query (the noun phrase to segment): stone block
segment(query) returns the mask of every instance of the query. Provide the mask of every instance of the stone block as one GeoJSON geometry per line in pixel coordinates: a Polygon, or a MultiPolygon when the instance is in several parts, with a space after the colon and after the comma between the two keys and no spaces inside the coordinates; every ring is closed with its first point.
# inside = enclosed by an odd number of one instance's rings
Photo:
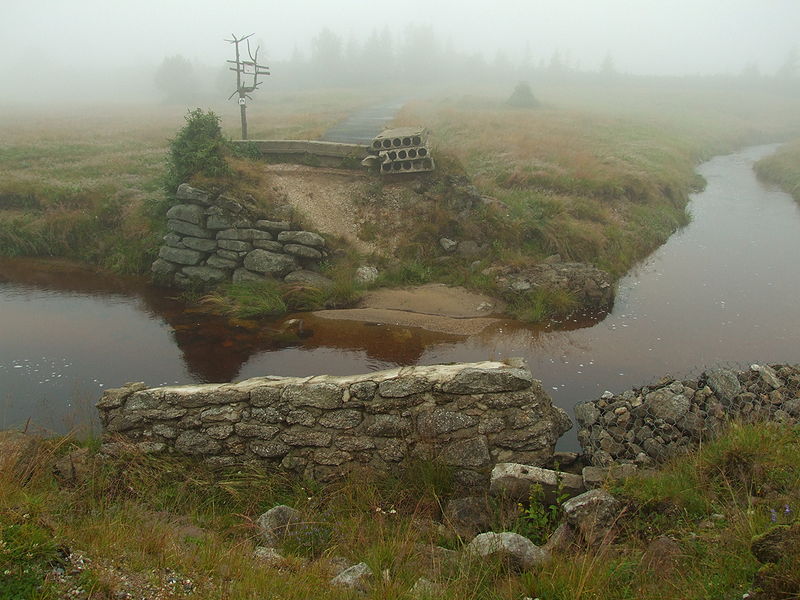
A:
{"type": "Polygon", "coordinates": [[[190,185],[183,183],[177,188],[176,197],[179,200],[185,200],[205,206],[210,205],[212,198],[211,194],[201,189],[191,187],[190,185]]]}
{"type": "Polygon", "coordinates": [[[251,271],[267,274],[276,277],[283,277],[293,271],[299,270],[300,266],[298,262],[293,257],[260,249],[255,249],[248,253],[244,260],[244,267],[251,271]]]}
{"type": "Polygon", "coordinates": [[[238,240],[226,239],[217,239],[218,247],[224,249],[232,251],[241,252],[249,252],[254,249],[250,242],[238,240]]]}
{"type": "Polygon", "coordinates": [[[249,241],[253,239],[253,230],[244,228],[232,228],[230,229],[221,230],[216,233],[216,239],[218,240],[225,239],[230,240],[249,241]]]}
{"type": "Polygon", "coordinates": [[[238,260],[232,260],[223,258],[213,255],[206,260],[206,265],[218,269],[232,269],[236,268],[238,264],[238,260]]]}
{"type": "Polygon", "coordinates": [[[578,475],[551,470],[529,465],[513,463],[499,463],[493,468],[490,480],[490,493],[507,497],[520,502],[526,502],[530,497],[532,486],[538,486],[543,494],[542,502],[546,505],[555,504],[562,493],[571,496],[578,495],[584,491],[583,479],[578,475]]]}
{"type": "Polygon", "coordinates": [[[187,222],[202,227],[205,225],[205,220],[206,216],[203,208],[194,204],[178,204],[171,207],[166,214],[167,219],[174,219],[187,222]]]}
{"type": "Polygon", "coordinates": [[[187,236],[183,238],[182,242],[185,247],[202,252],[214,252],[217,248],[217,244],[215,240],[187,236]]]}
{"type": "Polygon", "coordinates": [[[319,260],[323,257],[322,253],[315,249],[301,244],[285,244],[283,247],[284,252],[302,258],[314,260],[319,260]]]}
{"type": "Polygon", "coordinates": [[[264,230],[275,233],[279,233],[290,229],[290,223],[286,221],[257,220],[255,224],[256,228],[264,230]]]}
{"type": "Polygon", "coordinates": [[[162,246],[159,250],[159,257],[164,260],[181,265],[197,265],[203,257],[203,253],[193,250],[184,248],[184,249],[177,248],[166,246],[162,246]]]}
{"type": "Polygon", "coordinates": [[[184,221],[173,219],[167,220],[167,227],[169,231],[175,232],[184,236],[189,236],[193,237],[210,239],[214,237],[214,233],[202,227],[184,221]]]}
{"type": "Polygon", "coordinates": [[[323,237],[317,233],[306,231],[281,231],[277,238],[279,242],[290,244],[300,244],[317,248],[321,248],[325,246],[325,241],[323,237]]]}
{"type": "Polygon", "coordinates": [[[266,250],[273,252],[279,253],[283,252],[283,245],[279,242],[269,240],[265,239],[255,239],[251,242],[255,248],[266,250]]]}

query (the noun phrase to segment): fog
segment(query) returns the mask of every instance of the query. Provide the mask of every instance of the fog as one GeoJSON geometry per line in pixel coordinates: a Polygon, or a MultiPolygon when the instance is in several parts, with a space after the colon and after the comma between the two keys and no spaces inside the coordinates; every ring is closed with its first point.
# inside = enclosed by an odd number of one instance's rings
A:
{"type": "Polygon", "coordinates": [[[165,59],[179,57],[192,76],[185,82],[197,97],[225,97],[233,88],[233,75],[225,70],[225,61],[233,56],[228,37],[253,33],[253,41],[261,45],[261,57],[273,70],[267,85],[277,88],[368,85],[399,80],[430,82],[534,79],[538,76],[599,73],[629,76],[660,76],[797,77],[797,48],[800,25],[800,3],[796,0],[500,0],[486,4],[467,0],[439,0],[372,3],[361,0],[272,2],[245,0],[219,2],[131,0],[0,0],[3,18],[0,24],[0,102],[27,102],[165,99],[171,92],[156,77],[165,59]]]}

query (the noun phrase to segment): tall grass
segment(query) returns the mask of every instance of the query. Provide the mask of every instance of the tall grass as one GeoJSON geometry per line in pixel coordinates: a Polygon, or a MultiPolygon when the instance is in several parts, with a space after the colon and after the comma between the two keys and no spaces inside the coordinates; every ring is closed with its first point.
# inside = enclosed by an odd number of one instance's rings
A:
{"type": "Polygon", "coordinates": [[[800,202],[800,138],[781,147],[772,155],[764,158],[757,162],[754,167],[758,176],[764,180],[776,184],[800,202]]]}
{"type": "MultiPolygon", "coordinates": [[[[412,586],[421,575],[436,583],[435,598],[511,600],[534,596],[546,600],[659,600],[735,598],[747,593],[760,566],[750,552],[752,538],[782,524],[796,522],[800,499],[800,430],[796,425],[739,425],[697,452],[676,458],[660,470],[622,480],[610,490],[627,506],[616,523],[616,539],[598,547],[574,546],[541,568],[520,574],[498,560],[473,560],[441,550],[441,545],[458,550],[463,543],[442,520],[442,510],[454,492],[452,470],[424,460],[388,476],[364,471],[325,485],[251,467],[218,470],[194,459],[171,456],[146,456],[133,451],[118,458],[99,459],[90,448],[79,480],[59,481],[52,474],[53,463],[75,447],[69,439],[47,441],[21,471],[0,470],[0,564],[7,573],[0,581],[1,597],[63,598],[65,590],[50,574],[54,566],[65,565],[65,549],[78,550],[88,558],[79,579],[93,598],[106,598],[125,590],[120,574],[129,582],[150,581],[166,585],[159,574],[174,573],[193,584],[193,596],[205,598],[352,598],[354,593],[329,586],[328,559],[340,555],[352,563],[365,561],[374,573],[365,598],[409,598],[412,586]],[[286,558],[267,566],[252,555],[259,538],[254,522],[259,514],[277,504],[287,504],[301,511],[303,523],[279,548],[286,558]],[[654,568],[646,548],[653,539],[669,535],[680,550],[654,568]]],[[[800,564],[800,552],[794,549],[769,572],[790,583],[800,564]]],[[[513,529],[516,515],[488,499],[494,510],[494,531],[513,529]]]]}

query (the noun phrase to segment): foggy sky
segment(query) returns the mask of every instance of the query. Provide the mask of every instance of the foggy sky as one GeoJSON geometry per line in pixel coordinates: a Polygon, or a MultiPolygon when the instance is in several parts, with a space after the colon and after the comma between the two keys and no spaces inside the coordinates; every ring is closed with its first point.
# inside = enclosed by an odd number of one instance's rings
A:
{"type": "Polygon", "coordinates": [[[94,71],[110,68],[152,68],[168,56],[179,54],[199,63],[218,65],[230,57],[231,49],[223,40],[233,34],[253,33],[262,43],[265,62],[288,59],[295,49],[307,56],[312,37],[326,26],[345,39],[362,43],[373,30],[387,28],[400,39],[407,24],[432,25],[442,45],[465,54],[481,53],[490,62],[501,52],[513,62],[528,52],[532,62],[548,61],[556,50],[573,68],[596,71],[607,54],[612,56],[617,71],[633,74],[678,75],[735,74],[754,63],[762,73],[773,73],[800,39],[800,0],[495,0],[487,3],[468,0],[401,0],[397,2],[371,2],[367,0],[235,0],[215,2],[193,0],[0,0],[0,87],[0,98],[23,72],[28,74],[25,85],[51,74],[83,66],[94,71]]]}

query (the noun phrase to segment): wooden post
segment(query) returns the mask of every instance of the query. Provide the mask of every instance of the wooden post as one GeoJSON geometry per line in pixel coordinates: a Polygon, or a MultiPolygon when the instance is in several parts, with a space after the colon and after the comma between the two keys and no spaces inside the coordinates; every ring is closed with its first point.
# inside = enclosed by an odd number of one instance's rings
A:
{"type": "Polygon", "coordinates": [[[232,40],[225,40],[235,45],[235,60],[226,62],[234,64],[230,69],[236,72],[237,80],[237,89],[229,96],[229,100],[238,94],[238,101],[240,108],[242,135],[242,140],[247,140],[246,99],[250,98],[249,93],[256,90],[262,84],[258,80],[258,75],[270,75],[269,67],[258,64],[258,54],[260,47],[257,47],[254,53],[251,50],[249,41],[247,41],[247,49],[250,60],[241,60],[240,56],[239,43],[246,40],[254,34],[238,38],[232,34],[232,40]],[[253,74],[252,86],[245,85],[243,81],[243,75],[253,74]],[[248,68],[253,70],[248,73],[248,68]]]}

